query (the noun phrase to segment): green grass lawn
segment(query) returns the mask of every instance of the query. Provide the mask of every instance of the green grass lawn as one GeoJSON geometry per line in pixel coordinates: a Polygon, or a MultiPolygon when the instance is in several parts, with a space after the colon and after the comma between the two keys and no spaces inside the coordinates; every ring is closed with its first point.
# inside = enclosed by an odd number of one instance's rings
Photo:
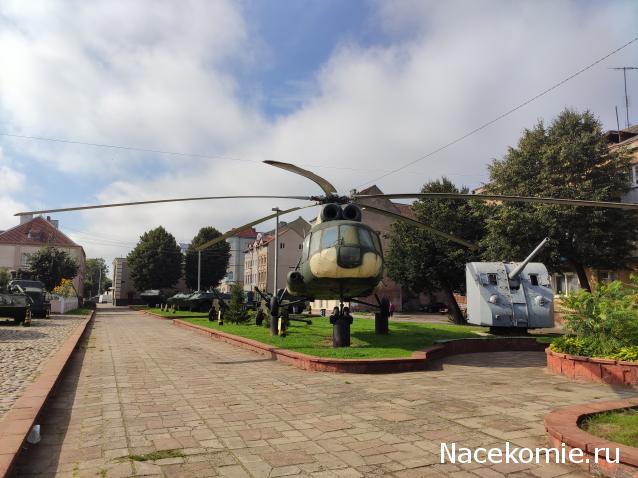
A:
{"type": "Polygon", "coordinates": [[[638,409],[632,407],[632,409],[613,411],[594,415],[582,423],[581,428],[594,435],[608,440],[614,442],[619,443],[633,447],[638,447],[638,409]]]}
{"type": "Polygon", "coordinates": [[[209,322],[205,313],[181,312],[163,312],[158,309],[148,309],[153,312],[166,317],[177,318],[202,326],[252,339],[282,348],[322,357],[347,358],[369,358],[408,357],[415,351],[423,349],[434,344],[435,340],[479,337],[476,332],[485,332],[484,328],[467,326],[390,322],[390,335],[381,336],[374,334],[374,321],[356,317],[351,327],[351,348],[332,348],[332,328],[327,317],[312,317],[313,324],[309,326],[299,322],[291,322],[286,337],[272,337],[266,327],[253,325],[238,325],[227,323],[221,326],[214,322],[209,322]]]}
{"type": "Polygon", "coordinates": [[[91,313],[93,309],[83,308],[77,308],[68,311],[60,315],[87,315],[91,313]]]}

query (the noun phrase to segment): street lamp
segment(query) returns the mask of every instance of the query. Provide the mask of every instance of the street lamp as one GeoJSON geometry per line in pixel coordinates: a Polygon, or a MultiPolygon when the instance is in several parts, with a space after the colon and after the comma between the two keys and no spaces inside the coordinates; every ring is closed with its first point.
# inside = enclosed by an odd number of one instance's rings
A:
{"type": "Polygon", "coordinates": [[[279,217],[280,209],[277,207],[271,209],[276,213],[275,239],[275,247],[274,268],[273,291],[273,295],[276,296],[277,292],[277,280],[278,260],[279,238],[279,217]]]}

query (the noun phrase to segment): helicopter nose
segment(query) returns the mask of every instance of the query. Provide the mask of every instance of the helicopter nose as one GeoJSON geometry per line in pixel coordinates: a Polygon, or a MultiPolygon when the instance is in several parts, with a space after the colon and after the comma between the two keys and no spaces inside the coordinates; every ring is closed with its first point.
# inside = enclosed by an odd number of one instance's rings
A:
{"type": "Polygon", "coordinates": [[[352,268],[357,267],[361,265],[361,251],[359,247],[345,246],[340,246],[338,252],[337,258],[337,262],[340,267],[347,268],[352,268]]]}

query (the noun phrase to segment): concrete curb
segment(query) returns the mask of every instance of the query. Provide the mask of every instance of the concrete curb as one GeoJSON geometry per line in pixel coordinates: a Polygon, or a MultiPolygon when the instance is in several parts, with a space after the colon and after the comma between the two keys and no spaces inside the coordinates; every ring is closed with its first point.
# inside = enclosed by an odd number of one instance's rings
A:
{"type": "Polygon", "coordinates": [[[0,478],[7,478],[10,474],[22,447],[31,429],[36,422],[40,413],[59,380],[69,359],[85,331],[88,324],[94,319],[96,311],[94,311],[74,330],[60,348],[45,364],[36,380],[28,386],[12,407],[4,416],[0,422],[0,478]]]}
{"type": "Polygon", "coordinates": [[[173,320],[175,319],[169,317],[165,317],[143,309],[136,309],[131,306],[129,306],[130,309],[134,311],[143,313],[153,318],[159,319],[162,320],[173,320]]]}
{"type": "Polygon", "coordinates": [[[546,351],[548,369],[553,373],[565,376],[571,379],[582,379],[597,383],[603,383],[613,385],[621,385],[629,387],[634,387],[638,386],[638,363],[634,362],[627,362],[608,359],[577,356],[562,353],[554,352],[547,348],[546,351]]]}
{"type": "Polygon", "coordinates": [[[433,362],[447,356],[466,353],[507,351],[542,351],[548,345],[537,342],[535,338],[503,338],[493,339],[473,338],[444,341],[421,351],[416,351],[409,357],[370,359],[345,359],[318,357],[283,349],[247,338],[226,333],[180,320],[174,318],[173,325],[192,330],[233,345],[241,347],[282,362],[291,364],[304,370],[328,372],[373,374],[378,373],[394,373],[426,370],[431,368],[433,362]]]}
{"type": "Polygon", "coordinates": [[[613,477],[638,477],[638,449],[605,440],[590,434],[579,427],[579,423],[588,416],[607,411],[638,407],[638,398],[609,401],[595,403],[589,403],[562,408],[551,412],[544,419],[545,428],[554,446],[560,449],[563,443],[569,449],[581,449],[589,462],[579,465],[592,474],[613,477]],[[595,463],[596,448],[610,450],[610,457],[614,460],[617,447],[620,455],[619,463],[609,463],[604,460],[604,452],[600,457],[599,463],[595,463]]]}

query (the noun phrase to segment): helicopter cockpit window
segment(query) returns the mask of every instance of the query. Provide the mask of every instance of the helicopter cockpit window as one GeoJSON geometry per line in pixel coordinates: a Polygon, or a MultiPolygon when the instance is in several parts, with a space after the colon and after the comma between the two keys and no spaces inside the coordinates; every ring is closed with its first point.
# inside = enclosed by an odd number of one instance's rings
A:
{"type": "Polygon", "coordinates": [[[320,250],[321,236],[321,231],[317,231],[317,232],[312,233],[310,242],[309,253],[309,257],[311,257],[320,250]]]}
{"type": "Polygon", "coordinates": [[[321,237],[321,249],[333,247],[336,245],[338,237],[338,231],[337,227],[327,228],[322,230],[321,237]]]}
{"type": "Polygon", "coordinates": [[[370,235],[372,236],[375,247],[375,248],[380,255],[382,253],[382,249],[380,241],[378,235],[373,233],[373,234],[370,235]]]}
{"type": "Polygon", "coordinates": [[[359,245],[358,237],[357,232],[357,227],[350,225],[343,225],[339,227],[340,237],[339,241],[341,245],[359,245]]]}
{"type": "Polygon", "coordinates": [[[309,233],[305,238],[303,243],[304,259],[306,259],[308,258],[310,242],[311,235],[309,233]]]}
{"type": "Polygon", "coordinates": [[[359,239],[361,246],[366,248],[373,249],[374,249],[374,246],[369,232],[366,228],[359,227],[358,230],[359,239]]]}

